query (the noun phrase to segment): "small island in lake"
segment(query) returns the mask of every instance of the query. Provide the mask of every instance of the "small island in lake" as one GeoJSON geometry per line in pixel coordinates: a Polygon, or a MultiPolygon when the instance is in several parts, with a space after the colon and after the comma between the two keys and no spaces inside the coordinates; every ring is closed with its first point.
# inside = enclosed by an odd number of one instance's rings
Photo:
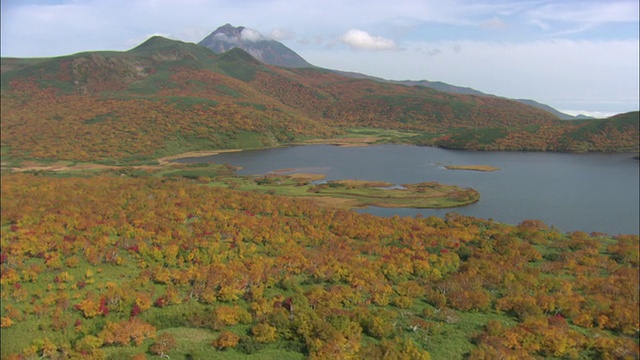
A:
{"type": "Polygon", "coordinates": [[[271,174],[252,178],[242,177],[228,178],[224,181],[234,183],[229,185],[237,189],[264,192],[276,195],[295,196],[313,201],[321,206],[335,206],[345,208],[361,208],[371,206],[394,208],[450,208],[468,205],[479,201],[480,195],[476,190],[467,188],[430,182],[398,185],[381,181],[353,180],[337,180],[318,183],[325,175],[319,174],[271,174]]]}
{"type": "Polygon", "coordinates": [[[447,165],[444,167],[450,170],[460,170],[477,171],[490,172],[500,170],[499,168],[491,166],[485,165],[447,165]]]}

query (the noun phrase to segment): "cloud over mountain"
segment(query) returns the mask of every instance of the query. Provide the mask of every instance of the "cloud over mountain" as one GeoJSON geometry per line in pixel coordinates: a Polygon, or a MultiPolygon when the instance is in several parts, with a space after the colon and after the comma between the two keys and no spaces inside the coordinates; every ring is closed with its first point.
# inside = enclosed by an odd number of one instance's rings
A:
{"type": "Polygon", "coordinates": [[[258,41],[265,40],[265,38],[259,31],[252,29],[248,28],[244,28],[240,33],[240,37],[242,41],[256,42],[258,41]]]}
{"type": "Polygon", "coordinates": [[[354,49],[365,50],[394,50],[397,48],[395,43],[393,40],[377,36],[373,36],[365,31],[356,29],[351,29],[341,36],[340,40],[354,49]]]}
{"type": "Polygon", "coordinates": [[[294,38],[296,36],[295,35],[292,30],[279,28],[275,28],[273,29],[272,29],[269,35],[271,39],[278,41],[280,41],[294,38]]]}

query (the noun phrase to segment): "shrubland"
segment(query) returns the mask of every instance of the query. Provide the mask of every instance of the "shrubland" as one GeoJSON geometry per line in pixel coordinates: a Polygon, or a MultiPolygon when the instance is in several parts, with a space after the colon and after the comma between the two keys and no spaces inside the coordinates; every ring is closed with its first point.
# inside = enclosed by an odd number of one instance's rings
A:
{"type": "Polygon", "coordinates": [[[430,358],[638,358],[638,236],[559,232],[534,219],[515,226],[450,213],[444,218],[385,218],[330,208],[320,208],[307,201],[209,186],[206,181],[182,177],[124,176],[113,171],[61,178],[41,172],[32,174],[6,174],[2,176],[1,277],[2,358],[112,358],[158,356],[197,358],[272,358],[430,358]]]}

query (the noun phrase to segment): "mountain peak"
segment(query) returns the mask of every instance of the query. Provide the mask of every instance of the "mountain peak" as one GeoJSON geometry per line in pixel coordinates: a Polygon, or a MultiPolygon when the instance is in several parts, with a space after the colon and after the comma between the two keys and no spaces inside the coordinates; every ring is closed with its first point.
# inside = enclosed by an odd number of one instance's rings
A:
{"type": "Polygon", "coordinates": [[[236,27],[228,23],[218,28],[208,36],[205,40],[211,37],[219,39],[220,41],[233,42],[243,42],[242,35],[243,31],[247,28],[240,26],[241,27],[236,27]]]}
{"type": "Polygon", "coordinates": [[[237,27],[234,26],[229,23],[226,23],[226,24],[220,27],[213,32],[216,33],[235,34],[240,32],[246,27],[241,26],[237,27]]]}
{"type": "Polygon", "coordinates": [[[242,26],[236,27],[228,23],[214,31],[197,44],[208,48],[216,53],[222,53],[237,47],[244,50],[255,58],[264,63],[275,66],[301,68],[302,67],[314,67],[293,51],[281,43],[262,35],[259,31],[242,26]]]}
{"type": "Polygon", "coordinates": [[[164,37],[158,35],[154,35],[133,49],[134,50],[139,50],[149,48],[153,48],[165,46],[169,45],[175,42],[174,40],[171,40],[164,37]]]}

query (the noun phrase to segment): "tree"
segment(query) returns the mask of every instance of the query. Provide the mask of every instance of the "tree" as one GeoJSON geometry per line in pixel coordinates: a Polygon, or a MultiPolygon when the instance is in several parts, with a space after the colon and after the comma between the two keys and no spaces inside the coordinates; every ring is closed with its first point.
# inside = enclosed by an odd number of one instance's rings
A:
{"type": "Polygon", "coordinates": [[[104,344],[117,344],[125,346],[129,346],[133,342],[137,347],[146,339],[151,338],[155,338],[156,334],[156,328],[138,318],[131,318],[131,319],[115,323],[113,322],[107,321],[104,329],[99,333],[98,337],[104,341],[104,344]]]}
{"type": "Polygon", "coordinates": [[[264,323],[260,323],[253,327],[251,331],[254,339],[260,343],[267,343],[275,341],[277,335],[276,328],[268,324],[264,323]]]}
{"type": "Polygon", "coordinates": [[[221,333],[219,337],[214,340],[211,345],[219,350],[224,350],[229,348],[233,348],[237,346],[240,339],[239,336],[229,331],[224,331],[226,332],[221,333]]]}
{"type": "Polygon", "coordinates": [[[169,358],[167,353],[176,346],[176,340],[171,334],[167,333],[162,333],[157,337],[155,342],[149,347],[149,351],[153,354],[158,355],[161,357],[165,357],[169,358]]]}

